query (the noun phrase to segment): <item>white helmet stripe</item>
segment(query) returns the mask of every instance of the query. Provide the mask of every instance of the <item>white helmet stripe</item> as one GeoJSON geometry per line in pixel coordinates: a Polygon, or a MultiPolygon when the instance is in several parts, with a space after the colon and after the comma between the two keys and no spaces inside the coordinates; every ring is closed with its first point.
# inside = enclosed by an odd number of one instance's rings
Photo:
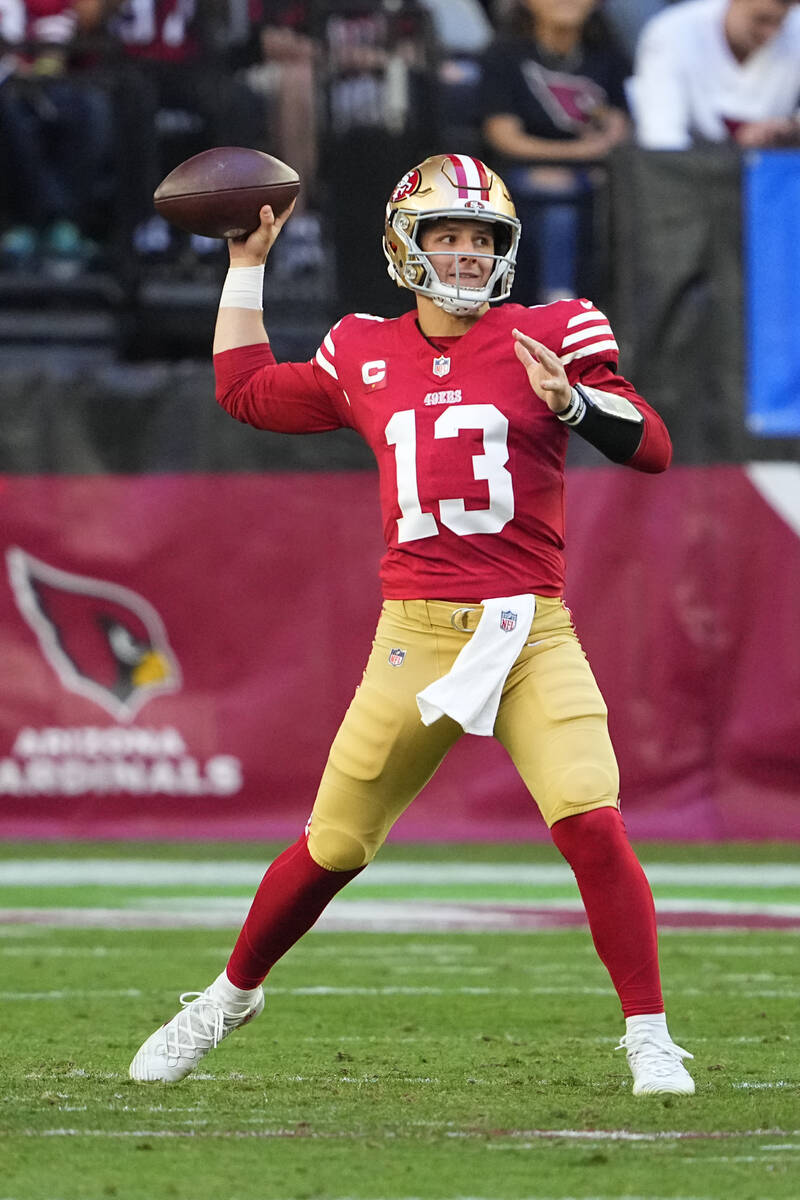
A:
{"type": "Polygon", "coordinates": [[[463,155],[449,155],[455,169],[460,198],[469,198],[469,190],[480,189],[481,193],[481,199],[489,200],[489,180],[482,163],[472,157],[463,155]]]}

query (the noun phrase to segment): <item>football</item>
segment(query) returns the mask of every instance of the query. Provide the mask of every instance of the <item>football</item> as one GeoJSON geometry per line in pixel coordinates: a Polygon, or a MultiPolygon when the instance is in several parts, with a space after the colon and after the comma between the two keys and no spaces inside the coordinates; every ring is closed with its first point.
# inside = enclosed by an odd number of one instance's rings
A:
{"type": "Polygon", "coordinates": [[[159,185],[154,194],[154,208],[164,219],[187,232],[213,238],[233,238],[247,235],[259,226],[259,213],[262,206],[269,203],[277,217],[283,213],[298,194],[300,184],[297,172],[280,160],[256,149],[240,147],[220,147],[201,152],[176,166],[159,185]]]}

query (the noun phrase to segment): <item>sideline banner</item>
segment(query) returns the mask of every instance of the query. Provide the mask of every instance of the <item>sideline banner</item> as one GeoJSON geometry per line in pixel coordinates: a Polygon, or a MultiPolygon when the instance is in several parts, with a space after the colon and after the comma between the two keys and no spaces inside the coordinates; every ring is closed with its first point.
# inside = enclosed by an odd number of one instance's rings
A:
{"type": "MultiPolygon", "coordinates": [[[[295,838],[306,822],[328,749],[368,655],[379,606],[377,567],[382,547],[374,473],[5,477],[0,558],[0,835],[9,838],[295,838]]],[[[568,485],[568,603],[604,694],[623,778],[623,811],[631,836],[642,838],[800,838],[800,710],[796,686],[800,673],[797,615],[800,610],[800,466],[763,464],[756,474],[737,467],[677,468],[654,479],[616,468],[572,469],[568,485]]],[[[398,825],[393,838],[446,840],[546,838],[548,834],[501,747],[490,739],[465,737],[398,825]]]]}
{"type": "Polygon", "coordinates": [[[746,423],[753,434],[779,436],[800,436],[800,351],[797,334],[797,295],[800,272],[800,153],[793,151],[759,151],[747,156],[744,177],[744,251],[747,354],[746,379],[746,423]]]}

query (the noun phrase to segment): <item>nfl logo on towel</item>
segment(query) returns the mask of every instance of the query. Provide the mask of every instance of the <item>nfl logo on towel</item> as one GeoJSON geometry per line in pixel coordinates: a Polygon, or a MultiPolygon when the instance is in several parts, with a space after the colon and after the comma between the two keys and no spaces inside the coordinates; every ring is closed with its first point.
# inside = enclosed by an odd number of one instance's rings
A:
{"type": "Polygon", "coordinates": [[[389,664],[393,666],[401,666],[404,661],[406,653],[405,649],[396,648],[392,648],[388,660],[389,664]]]}
{"type": "Polygon", "coordinates": [[[449,373],[451,362],[450,358],[445,356],[434,358],[433,363],[433,373],[438,377],[442,377],[449,373]]]}
{"type": "Polygon", "coordinates": [[[510,610],[502,610],[500,617],[500,627],[505,632],[511,632],[515,629],[517,622],[517,613],[510,610]]]}

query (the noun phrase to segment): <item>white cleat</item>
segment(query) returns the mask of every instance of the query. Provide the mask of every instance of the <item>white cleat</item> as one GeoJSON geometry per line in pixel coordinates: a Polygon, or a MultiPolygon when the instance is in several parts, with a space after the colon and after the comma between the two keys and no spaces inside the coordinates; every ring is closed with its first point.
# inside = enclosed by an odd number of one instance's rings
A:
{"type": "Polygon", "coordinates": [[[682,1059],[687,1058],[692,1059],[693,1055],[675,1044],[668,1036],[659,1038],[650,1031],[644,1029],[624,1035],[616,1049],[626,1049],[628,1063],[633,1076],[632,1095],[691,1095],[695,1093],[695,1083],[683,1064],[682,1059]]]}
{"type": "Polygon", "coordinates": [[[129,1068],[129,1077],[140,1082],[177,1082],[193,1071],[203,1057],[233,1031],[255,1018],[262,1012],[265,1003],[263,991],[259,990],[250,1008],[239,1014],[226,1012],[218,1000],[209,995],[210,988],[203,992],[188,992],[179,996],[182,1008],[173,1018],[153,1033],[138,1050],[129,1068]]]}

